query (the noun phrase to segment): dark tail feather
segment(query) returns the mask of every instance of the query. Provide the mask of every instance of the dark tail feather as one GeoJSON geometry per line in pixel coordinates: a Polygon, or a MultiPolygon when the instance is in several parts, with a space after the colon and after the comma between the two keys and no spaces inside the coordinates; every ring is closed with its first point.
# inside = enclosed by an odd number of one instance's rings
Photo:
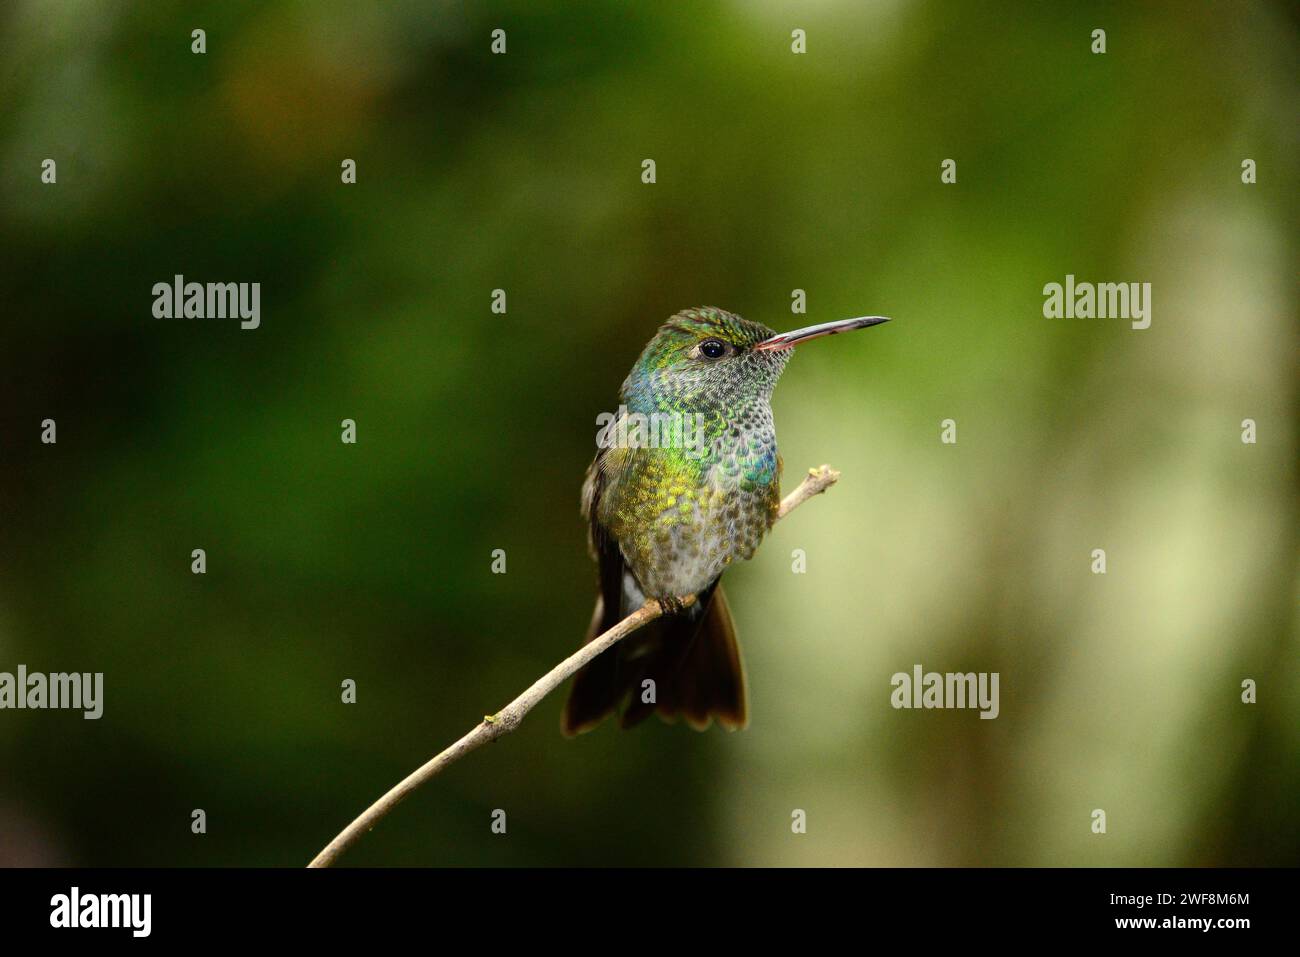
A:
{"type": "MultiPolygon", "coordinates": [[[[562,728],[568,736],[590,729],[614,711],[630,695],[630,702],[619,723],[625,728],[633,726],[656,711],[669,721],[680,714],[692,728],[703,731],[715,717],[728,731],[744,727],[748,721],[744,671],[730,612],[722,589],[716,585],[701,597],[702,611],[662,617],[592,661],[577,674],[564,714],[562,728]],[[644,682],[648,679],[654,682],[654,701],[643,700],[648,694],[644,682]]],[[[598,605],[590,638],[612,626],[598,605]]]]}
{"type": "MultiPolygon", "coordinates": [[[[599,655],[578,671],[564,709],[561,728],[564,735],[571,736],[590,730],[616,709],[628,689],[627,684],[619,682],[620,647],[616,646],[599,655]]],[[[606,614],[603,599],[598,596],[592,620],[584,645],[600,634],[617,624],[619,619],[606,614]]],[[[620,646],[634,640],[636,636],[629,636],[620,646]]]]}

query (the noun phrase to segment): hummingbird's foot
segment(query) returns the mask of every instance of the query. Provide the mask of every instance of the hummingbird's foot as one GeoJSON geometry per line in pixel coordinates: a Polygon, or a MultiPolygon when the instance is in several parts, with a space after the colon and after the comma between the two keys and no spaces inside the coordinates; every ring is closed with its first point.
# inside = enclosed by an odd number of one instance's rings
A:
{"type": "Polygon", "coordinates": [[[661,597],[657,599],[661,607],[666,615],[674,615],[682,613],[685,608],[684,600],[677,596],[670,596],[661,597]]]}

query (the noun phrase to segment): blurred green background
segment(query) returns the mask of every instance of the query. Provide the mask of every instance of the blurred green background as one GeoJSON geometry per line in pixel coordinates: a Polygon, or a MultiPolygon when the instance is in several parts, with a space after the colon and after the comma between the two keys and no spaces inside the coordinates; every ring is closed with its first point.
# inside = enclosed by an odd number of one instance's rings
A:
{"type": "Polygon", "coordinates": [[[571,652],[585,632],[595,590],[577,498],[601,413],[656,325],[683,306],[714,304],[781,329],[869,312],[896,317],[888,327],[801,348],[774,397],[788,486],[823,460],[843,470],[842,484],[777,527],[755,559],[726,575],[750,678],[752,726],[736,735],[651,723],[562,739],[559,694],[542,703],[517,733],[468,758],[404,804],[344,859],[347,864],[1168,865],[1300,863],[1300,658],[1297,654],[1295,17],[1287,5],[874,3],[68,3],[0,7],[0,670],[104,671],[106,713],[0,711],[0,864],[300,865],[381,792],[571,652]],[[891,674],[924,668],[1001,674],[1001,716],[890,708],[891,674]],[[151,286],[173,277],[262,283],[262,322],[153,320],[151,286]],[[1070,273],[1082,280],[1153,283],[1153,324],[1043,318],[1043,286],[1070,273]],[[1109,573],[1090,573],[1091,549],[1107,549],[1109,573]],[[939,443],[942,419],[957,420],[958,445],[939,443]],[[793,289],[807,290],[808,315],[789,314],[793,289]],[[45,417],[57,419],[58,445],[38,441],[45,417]],[[357,420],[357,445],[340,443],[341,419],[357,420]],[[194,547],[207,549],[208,574],[190,574],[194,547]],[[57,159],[58,185],[39,182],[44,158],[57,159]],[[190,833],[191,809],[207,811],[208,834],[190,833]],[[957,184],[939,182],[942,159],[957,159],[957,184]],[[1259,703],[1240,703],[1244,678],[1259,682],[1259,703]],[[1108,834],[1091,834],[1092,809],[1108,812],[1108,834]],[[191,53],[191,29],[207,30],[207,54],[191,53]],[[339,182],[343,159],[356,159],[357,185],[339,182]],[[1107,29],[1107,54],[1089,52],[1095,27],[1107,29]],[[807,54],[790,52],[792,29],[807,30],[807,54]],[[489,53],[494,28],[507,31],[507,54],[489,53]],[[790,833],[794,808],[807,811],[808,834],[790,833]],[[1258,184],[1241,183],[1242,159],[1258,163],[1258,184]],[[495,288],[507,290],[508,314],[489,311],[495,288]],[[508,812],[506,836],[488,828],[495,808],[508,812]],[[658,183],[641,183],[642,159],[656,160],[658,183]],[[507,575],[490,573],[495,548],[508,553],[507,575]],[[807,551],[807,574],[791,574],[793,549],[807,551]],[[340,703],[345,678],[358,682],[357,704],[340,703]],[[1258,422],[1258,444],[1239,439],[1246,417],[1258,422]]]}

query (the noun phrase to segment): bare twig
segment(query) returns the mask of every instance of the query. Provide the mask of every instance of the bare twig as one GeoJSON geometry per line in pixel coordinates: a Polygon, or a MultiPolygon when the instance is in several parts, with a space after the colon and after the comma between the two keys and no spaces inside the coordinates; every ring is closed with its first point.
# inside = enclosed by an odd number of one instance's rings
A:
{"type": "MultiPolygon", "coordinates": [[[[496,714],[487,716],[467,734],[410,774],[376,801],[334,838],[307,866],[313,868],[328,867],[410,794],[449,765],[485,744],[516,729],[526,714],[544,698],[596,656],[664,613],[658,602],[651,600],[614,627],[593,639],[552,669],[496,714]]],[[[797,488],[782,500],[776,520],[783,518],[808,499],[823,492],[839,479],[840,473],[824,464],[811,470],[797,488]]],[[[682,605],[689,605],[695,601],[695,595],[683,598],[682,605]]]]}

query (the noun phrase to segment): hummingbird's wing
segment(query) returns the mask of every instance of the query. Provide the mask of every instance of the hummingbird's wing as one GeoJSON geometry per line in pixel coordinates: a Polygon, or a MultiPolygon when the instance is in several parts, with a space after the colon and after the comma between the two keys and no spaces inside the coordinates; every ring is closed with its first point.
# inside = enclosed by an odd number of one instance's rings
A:
{"type": "Polygon", "coordinates": [[[624,580],[628,572],[618,541],[599,518],[601,502],[610,484],[616,481],[629,466],[634,450],[625,448],[602,448],[598,452],[588,470],[583,488],[582,511],[588,522],[588,542],[592,558],[597,562],[599,587],[598,604],[587,640],[613,627],[632,610],[623,608],[624,580]]]}
{"type": "MultiPolygon", "coordinates": [[[[600,503],[613,473],[617,475],[625,465],[617,460],[620,454],[631,450],[601,448],[587,471],[582,494],[582,513],[588,521],[589,549],[598,566],[599,591],[585,643],[616,625],[624,617],[623,606],[624,579],[627,572],[618,541],[599,520],[600,503]]],[[[628,688],[620,678],[621,660],[617,655],[606,653],[598,656],[578,672],[562,716],[562,731],[567,735],[574,735],[591,728],[616,709],[628,688]]]]}

